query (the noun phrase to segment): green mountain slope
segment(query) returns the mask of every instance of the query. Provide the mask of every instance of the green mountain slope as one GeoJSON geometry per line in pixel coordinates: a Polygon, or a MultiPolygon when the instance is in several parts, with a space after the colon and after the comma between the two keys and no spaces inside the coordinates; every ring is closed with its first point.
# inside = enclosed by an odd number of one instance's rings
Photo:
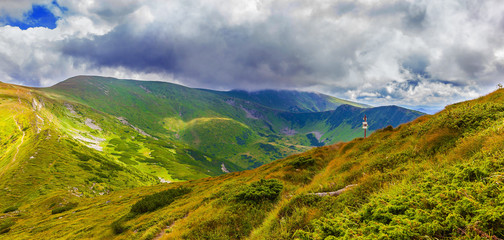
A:
{"type": "Polygon", "coordinates": [[[222,163],[230,172],[242,169],[227,160],[211,157],[182,143],[157,139],[142,132],[131,124],[126,124],[118,118],[74,102],[61,101],[53,95],[49,96],[45,93],[35,89],[6,84],[0,84],[0,126],[2,130],[0,134],[0,186],[1,206],[26,202],[40,196],[60,191],[69,191],[78,196],[95,196],[116,190],[155,184],[165,181],[173,181],[193,179],[223,174],[222,163]]]}
{"type": "Polygon", "coordinates": [[[1,215],[0,229],[4,231],[2,237],[20,239],[52,239],[56,238],[85,239],[322,239],[346,238],[369,239],[439,239],[443,238],[466,239],[491,239],[504,238],[504,150],[504,88],[482,98],[449,106],[436,115],[424,116],[395,128],[389,127],[376,131],[366,139],[359,138],[349,142],[315,148],[305,153],[291,156],[251,170],[191,181],[114,191],[102,196],[91,197],[77,196],[67,192],[49,196],[40,195],[31,202],[20,202],[20,206],[1,205],[8,212],[1,215]],[[331,192],[336,196],[318,196],[325,192],[331,192]]]}
{"type": "MultiPolygon", "coordinates": [[[[312,146],[318,146],[344,140],[349,140],[361,135],[357,124],[346,124],[352,118],[362,118],[368,109],[362,111],[346,108],[328,113],[310,111],[331,109],[345,103],[360,105],[319,94],[288,91],[263,91],[256,93],[246,93],[237,91],[221,92],[189,88],[169,83],[136,81],[89,76],[79,76],[60,83],[52,87],[41,90],[63,101],[73,101],[122,119],[157,139],[181,142],[217,158],[226,159],[243,168],[252,168],[292,154],[308,150],[312,146]],[[303,121],[303,117],[312,119],[308,124],[297,126],[296,121],[303,121]],[[295,113],[286,109],[309,112],[307,117],[302,113],[295,113]],[[335,124],[340,120],[345,124],[335,124]]],[[[403,109],[399,111],[387,107],[374,110],[385,116],[392,112],[399,115],[400,121],[380,121],[375,123],[375,130],[391,124],[394,126],[414,119],[422,114],[414,111],[403,109]]]]}

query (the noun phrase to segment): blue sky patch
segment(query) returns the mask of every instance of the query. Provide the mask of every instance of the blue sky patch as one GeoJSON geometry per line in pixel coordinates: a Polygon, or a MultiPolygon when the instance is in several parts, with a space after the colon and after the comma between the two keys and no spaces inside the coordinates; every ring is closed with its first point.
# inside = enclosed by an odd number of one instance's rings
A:
{"type": "MultiPolygon", "coordinates": [[[[30,28],[37,27],[43,27],[47,28],[52,29],[56,28],[56,22],[59,18],[54,15],[46,6],[40,5],[33,5],[31,10],[24,14],[23,20],[14,19],[7,17],[1,21],[6,25],[14,26],[18,27],[23,30],[30,28]]],[[[55,6],[59,7],[57,4],[55,6]]]]}

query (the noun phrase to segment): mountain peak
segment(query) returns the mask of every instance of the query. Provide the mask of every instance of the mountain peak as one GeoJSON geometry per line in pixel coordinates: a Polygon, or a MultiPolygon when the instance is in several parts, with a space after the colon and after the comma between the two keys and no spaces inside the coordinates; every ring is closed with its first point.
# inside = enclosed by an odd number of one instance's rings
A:
{"type": "Polygon", "coordinates": [[[111,81],[118,80],[120,79],[110,77],[106,77],[90,75],[79,75],[77,76],[71,77],[65,80],[54,85],[52,86],[70,85],[68,84],[88,83],[98,81],[111,81]]]}

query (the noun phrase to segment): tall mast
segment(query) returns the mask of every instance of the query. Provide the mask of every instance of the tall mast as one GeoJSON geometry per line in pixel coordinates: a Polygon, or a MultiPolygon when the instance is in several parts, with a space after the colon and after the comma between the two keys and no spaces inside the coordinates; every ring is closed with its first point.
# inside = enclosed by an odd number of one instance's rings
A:
{"type": "Polygon", "coordinates": [[[364,138],[366,138],[366,133],[368,125],[367,120],[367,116],[365,115],[363,119],[364,120],[363,125],[363,127],[362,127],[364,130],[364,138]]]}

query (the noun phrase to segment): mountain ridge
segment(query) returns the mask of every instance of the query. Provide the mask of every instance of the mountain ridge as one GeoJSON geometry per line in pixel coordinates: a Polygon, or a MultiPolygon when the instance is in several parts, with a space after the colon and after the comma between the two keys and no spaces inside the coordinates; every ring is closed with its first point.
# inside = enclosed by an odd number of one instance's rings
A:
{"type": "MultiPolygon", "coordinates": [[[[288,115],[291,119],[281,116],[289,110],[285,108],[293,103],[299,103],[300,108],[305,112],[312,108],[316,108],[316,101],[297,99],[297,96],[309,93],[286,91],[287,95],[279,98],[287,99],[283,107],[269,106],[246,99],[230,96],[228,92],[221,92],[210,90],[194,89],[170,83],[127,80],[89,76],[82,76],[67,80],[43,91],[65,95],[64,99],[78,101],[100,111],[119,117],[124,117],[132,124],[153,136],[160,138],[166,137],[175,140],[182,140],[186,144],[220,158],[228,158],[245,168],[262,164],[299,151],[294,149],[307,150],[306,146],[311,146],[312,137],[306,135],[312,132],[318,132],[324,135],[325,145],[342,140],[349,140],[356,137],[357,124],[342,126],[336,131],[340,134],[334,137],[337,125],[331,128],[325,123],[326,119],[319,117],[313,117],[319,121],[313,123],[313,127],[306,127],[302,129],[293,129],[292,124],[299,115],[288,115]],[[218,122],[222,122],[222,117],[245,124],[250,130],[234,130],[239,131],[253,131],[257,141],[244,144],[242,140],[232,141],[219,147],[206,144],[216,142],[216,138],[206,139],[203,129],[218,128],[218,122]],[[206,120],[198,122],[206,125],[196,125],[187,123],[199,118],[206,120]],[[272,155],[266,157],[264,153],[274,150],[272,155]],[[142,111],[142,115],[136,113],[142,111]]],[[[389,122],[388,118],[378,123],[377,128],[384,127],[390,124],[396,127],[399,122],[389,122]]],[[[413,112],[414,114],[402,120],[403,122],[411,120],[423,113],[413,112]]],[[[235,137],[235,133],[230,133],[226,138],[230,140],[235,137]]]]}
{"type": "MultiPolygon", "coordinates": [[[[135,80],[131,79],[119,79],[111,77],[104,77],[89,75],[79,75],[67,79],[47,88],[72,88],[78,83],[84,81],[92,84],[91,80],[94,78],[100,78],[101,81],[124,81],[143,82],[149,84],[165,84],[174,87],[184,89],[191,89],[205,91],[242,99],[259,103],[267,107],[278,110],[291,111],[286,107],[275,108],[271,105],[276,104],[283,104],[280,98],[288,99],[288,101],[295,102],[293,99],[300,97],[305,98],[312,98],[316,97],[320,101],[327,101],[321,105],[331,105],[329,106],[325,106],[320,109],[315,106],[308,107],[295,110],[294,112],[316,112],[333,110],[334,108],[344,104],[365,108],[371,107],[371,106],[350,101],[334,97],[324,94],[316,92],[309,92],[293,90],[287,90],[281,89],[277,90],[271,89],[266,89],[254,91],[250,91],[237,89],[226,91],[221,91],[198,88],[193,88],[174,83],[162,81],[135,80]],[[273,95],[280,95],[280,97],[276,99],[271,97],[273,95]]],[[[294,108],[298,108],[301,106],[289,106],[294,108]]]]}

